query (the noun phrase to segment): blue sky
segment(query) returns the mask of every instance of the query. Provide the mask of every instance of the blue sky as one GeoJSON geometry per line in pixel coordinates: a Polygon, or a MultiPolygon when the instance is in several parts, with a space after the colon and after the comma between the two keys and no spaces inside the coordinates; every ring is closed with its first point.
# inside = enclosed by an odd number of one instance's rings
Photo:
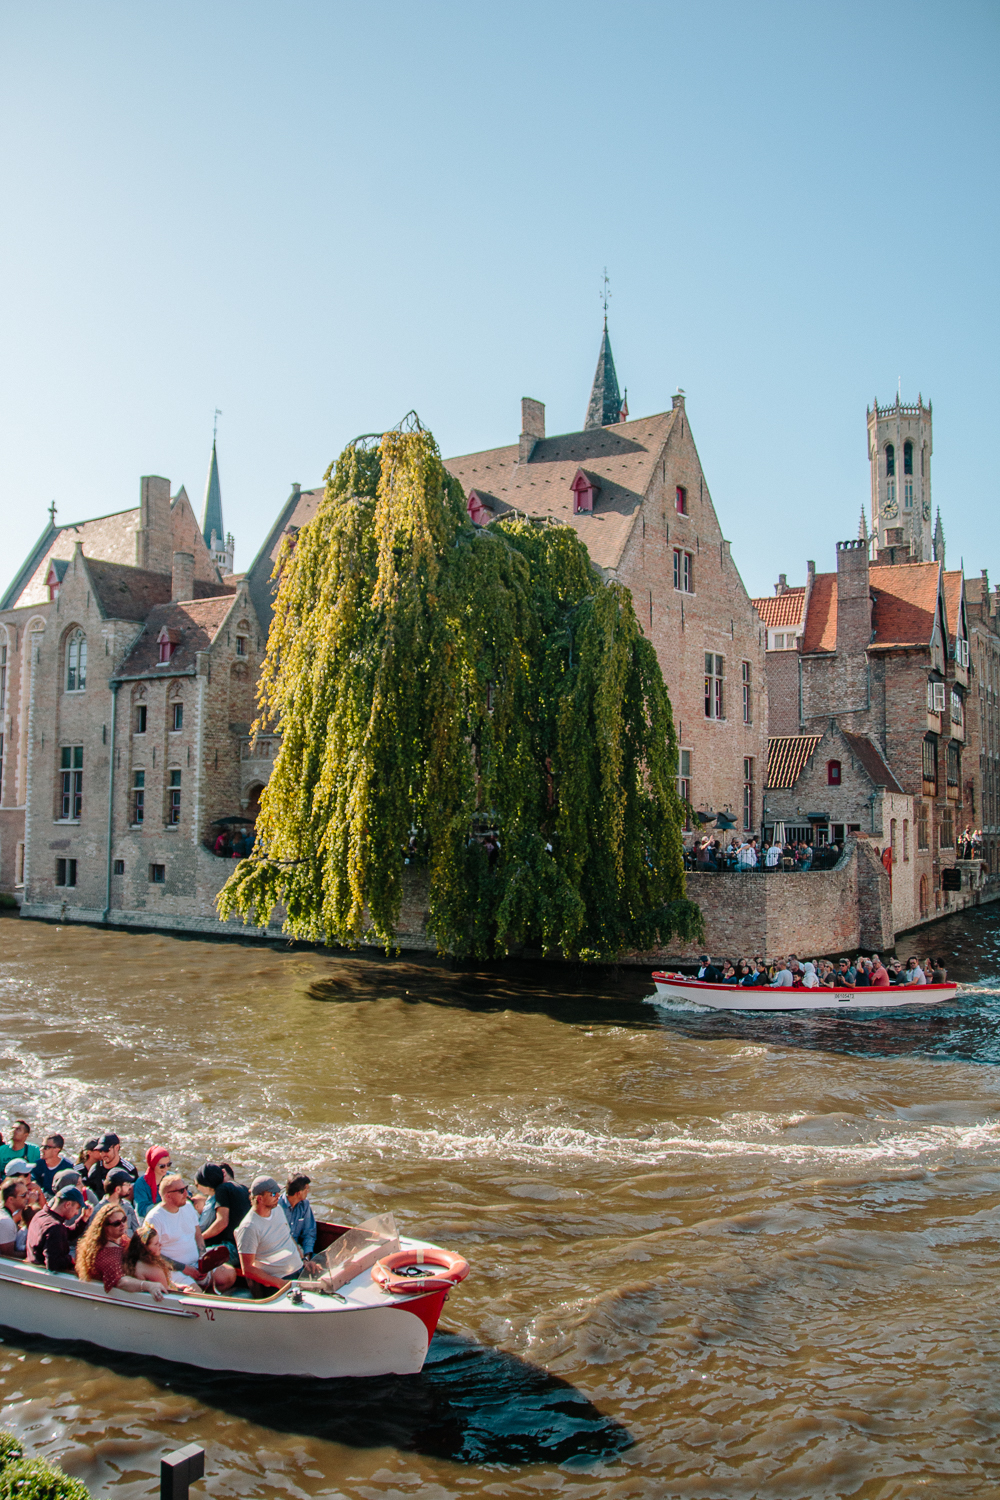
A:
{"type": "Polygon", "coordinates": [[[314,485],[347,439],[392,424],[414,406],[447,456],[516,440],[522,394],[546,401],[549,433],[580,428],[600,341],[600,274],[610,269],[612,346],[633,417],[662,410],[680,385],[725,535],[751,592],[769,592],[779,570],[801,582],[807,557],[832,568],[834,541],[853,534],[868,493],[865,409],[873,397],[934,400],[934,502],[944,517],[950,563],[1000,574],[994,453],[997,444],[998,8],[995,4],[629,4],[255,3],[13,3],[0,3],[0,482],[5,582],[43,527],[51,499],[65,521],[135,505],[143,472],[184,483],[200,511],[216,406],[225,519],[245,568],[293,480],[314,485]]]}

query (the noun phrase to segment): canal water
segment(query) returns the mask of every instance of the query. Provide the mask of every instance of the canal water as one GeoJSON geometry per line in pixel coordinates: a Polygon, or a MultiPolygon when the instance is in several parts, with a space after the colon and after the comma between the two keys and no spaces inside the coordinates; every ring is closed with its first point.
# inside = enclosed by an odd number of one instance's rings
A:
{"type": "Polygon", "coordinates": [[[166,1144],[187,1174],[207,1158],[231,1160],[241,1179],[305,1168],[319,1212],[355,1220],[391,1208],[403,1228],[464,1253],[473,1273],[453,1295],[421,1376],[329,1384],[220,1376],[0,1331],[2,1422],[103,1495],[125,1500],[155,1494],[160,1454],[194,1441],[206,1449],[205,1493],[221,1497],[348,1497],[352,1500],[471,1497],[692,1497],[892,1500],[997,1497],[1000,1488],[1000,911],[987,909],[943,922],[920,937],[964,986],[948,1010],[884,1017],[723,1017],[651,1004],[642,973],[511,966],[488,971],[3,920],[0,924],[0,1108],[33,1121],[36,1139],[57,1128],[73,1146],[113,1125],[136,1160],[149,1144],[166,1144]]]}

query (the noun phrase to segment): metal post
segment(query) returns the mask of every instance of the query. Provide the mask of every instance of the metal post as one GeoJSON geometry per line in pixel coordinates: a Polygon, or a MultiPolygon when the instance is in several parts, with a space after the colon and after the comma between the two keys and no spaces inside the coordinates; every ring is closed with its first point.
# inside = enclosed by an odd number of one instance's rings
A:
{"type": "Polygon", "coordinates": [[[204,1450],[196,1445],[189,1445],[161,1459],[160,1476],[160,1500],[188,1500],[190,1484],[204,1477],[204,1450]]]}

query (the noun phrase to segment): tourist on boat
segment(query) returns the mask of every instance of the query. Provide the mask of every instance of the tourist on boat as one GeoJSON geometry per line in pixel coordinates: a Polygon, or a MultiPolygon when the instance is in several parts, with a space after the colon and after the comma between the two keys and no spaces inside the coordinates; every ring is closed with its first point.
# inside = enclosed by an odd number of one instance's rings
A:
{"type": "Polygon", "coordinates": [[[255,1298],[269,1297],[291,1280],[298,1279],[304,1268],[319,1275],[323,1268],[319,1263],[304,1259],[292,1236],[288,1221],[283,1212],[276,1212],[282,1191],[273,1177],[261,1176],[253,1181],[250,1191],[254,1209],[241,1223],[236,1233],[242,1272],[255,1298]]]}
{"type": "Polygon", "coordinates": [[[132,1163],[122,1158],[120,1138],[113,1132],[107,1132],[97,1139],[96,1148],[99,1156],[89,1170],[86,1178],[87,1184],[100,1199],[104,1194],[105,1180],[109,1172],[120,1167],[129,1172],[134,1182],[138,1177],[138,1171],[132,1163]]]}
{"type": "Polygon", "coordinates": [[[134,1188],[134,1181],[124,1167],[119,1166],[108,1173],[105,1182],[105,1201],[116,1203],[125,1214],[127,1223],[127,1239],[139,1229],[139,1220],[133,1204],[134,1188]]]}
{"type": "Polygon", "coordinates": [[[783,959],[778,959],[776,962],[778,966],[776,974],[769,987],[793,987],[794,983],[794,977],[789,962],[783,959]]]}
{"type": "Polygon", "coordinates": [[[143,1225],[130,1239],[123,1257],[123,1269],[126,1274],[139,1280],[156,1282],[164,1292],[183,1293],[192,1291],[192,1282],[187,1278],[176,1279],[173,1264],[162,1255],[160,1237],[153,1225],[143,1225]]]}
{"type": "Polygon", "coordinates": [[[134,1205],[140,1221],[144,1219],[150,1208],[160,1199],[160,1185],[163,1178],[172,1168],[171,1153],[168,1147],[149,1147],[145,1156],[147,1170],[143,1176],[136,1180],[134,1192],[134,1205]]]}
{"type": "Polygon", "coordinates": [[[902,982],[908,986],[923,985],[928,982],[924,972],[915,956],[911,956],[907,961],[902,982]]]}
{"type": "Polygon", "coordinates": [[[5,1178],[0,1189],[0,1257],[24,1259],[27,1231],[24,1215],[27,1204],[27,1185],[23,1177],[5,1178]]]}
{"type": "Polygon", "coordinates": [[[151,1226],[159,1233],[162,1255],[179,1271],[199,1285],[210,1284],[219,1292],[233,1285],[237,1273],[231,1265],[225,1263],[210,1271],[201,1269],[199,1262],[206,1252],[205,1242],[198,1224],[198,1214],[188,1199],[187,1187],[181,1174],[169,1173],[162,1178],[159,1186],[161,1201],[153,1206],[145,1216],[144,1226],[151,1226]]]}
{"type": "Polygon", "coordinates": [[[120,1204],[113,1201],[105,1201],[96,1212],[78,1244],[75,1265],[77,1276],[84,1282],[102,1281],[106,1294],[116,1289],[149,1293],[157,1302],[162,1300],[164,1288],[159,1279],[127,1273],[124,1266],[124,1247],[129,1241],[128,1222],[120,1204]]]}
{"type": "Polygon", "coordinates": [[[53,1187],[56,1193],[67,1187],[75,1187],[79,1189],[90,1209],[96,1208],[99,1201],[91,1189],[87,1187],[79,1171],[74,1166],[58,1171],[53,1178],[53,1187]]]}
{"type": "Polygon", "coordinates": [[[310,1190],[311,1180],[306,1174],[297,1174],[289,1177],[279,1202],[289,1225],[291,1236],[305,1259],[309,1258],[314,1250],[317,1236],[317,1227],[312,1208],[308,1201],[310,1190]]]}
{"type": "Polygon", "coordinates": [[[816,971],[815,965],[810,961],[806,961],[802,967],[802,987],[811,989],[819,987],[819,980],[816,971]]]}
{"type": "Polygon", "coordinates": [[[46,1137],[40,1153],[40,1159],[32,1168],[32,1176],[47,1199],[55,1191],[54,1180],[57,1173],[66,1170],[72,1170],[72,1162],[64,1154],[64,1139],[62,1135],[53,1134],[46,1137]]]}
{"type": "Polygon", "coordinates": [[[219,1164],[208,1162],[198,1171],[196,1182],[210,1191],[211,1197],[206,1200],[205,1209],[198,1220],[206,1246],[210,1248],[225,1246],[229,1255],[230,1263],[237,1271],[239,1267],[239,1256],[236,1246],[235,1231],[251,1209],[250,1195],[247,1188],[228,1179],[219,1164]],[[210,1204],[212,1211],[211,1219],[207,1217],[210,1204]]]}
{"type": "Polygon", "coordinates": [[[872,957],[870,980],[871,987],[878,988],[890,987],[890,981],[888,973],[877,954],[872,957]]]}
{"type": "Polygon", "coordinates": [[[29,1264],[40,1265],[53,1272],[70,1272],[74,1270],[72,1248],[77,1238],[84,1230],[89,1214],[82,1192],[76,1187],[66,1187],[56,1193],[49,1204],[32,1218],[26,1238],[26,1257],[29,1264]]]}
{"type": "Polygon", "coordinates": [[[100,1159],[100,1154],[97,1150],[97,1138],[93,1138],[85,1143],[78,1155],[75,1165],[84,1179],[92,1166],[100,1159]]]}
{"type": "Polygon", "coordinates": [[[11,1132],[11,1139],[9,1143],[0,1144],[0,1172],[5,1174],[8,1163],[17,1159],[24,1159],[31,1167],[40,1160],[40,1151],[38,1147],[27,1142],[32,1126],[22,1118],[14,1122],[11,1132]]]}

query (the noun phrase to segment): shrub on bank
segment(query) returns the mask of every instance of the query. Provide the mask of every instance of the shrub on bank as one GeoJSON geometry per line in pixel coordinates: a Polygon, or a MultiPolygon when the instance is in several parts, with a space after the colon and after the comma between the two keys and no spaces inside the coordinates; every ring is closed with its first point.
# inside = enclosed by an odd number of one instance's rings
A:
{"type": "Polygon", "coordinates": [[[91,1500],[89,1492],[82,1482],[67,1475],[59,1468],[41,1459],[25,1459],[23,1446],[11,1433],[3,1432],[0,1436],[0,1500],[91,1500]]]}

